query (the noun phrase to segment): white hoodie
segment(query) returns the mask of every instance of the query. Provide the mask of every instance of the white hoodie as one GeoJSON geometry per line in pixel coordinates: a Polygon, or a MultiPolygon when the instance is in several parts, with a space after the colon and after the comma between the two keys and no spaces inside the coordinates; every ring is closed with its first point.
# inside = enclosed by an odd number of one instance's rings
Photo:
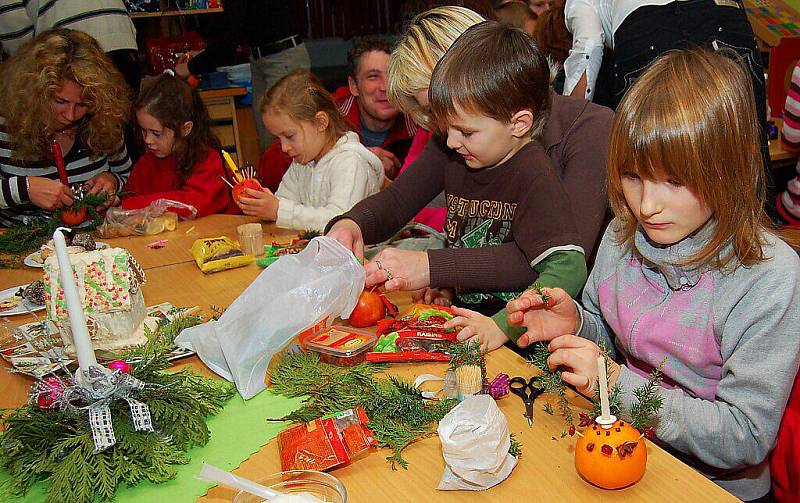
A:
{"type": "Polygon", "coordinates": [[[356,203],[380,190],[383,181],[384,171],[380,159],[360,143],[358,135],[353,132],[346,132],[336,143],[331,150],[322,156],[318,162],[312,161],[307,164],[292,163],[285,174],[279,187],[275,194],[279,201],[276,224],[280,227],[322,231],[330,219],[351,209],[356,203]]]}

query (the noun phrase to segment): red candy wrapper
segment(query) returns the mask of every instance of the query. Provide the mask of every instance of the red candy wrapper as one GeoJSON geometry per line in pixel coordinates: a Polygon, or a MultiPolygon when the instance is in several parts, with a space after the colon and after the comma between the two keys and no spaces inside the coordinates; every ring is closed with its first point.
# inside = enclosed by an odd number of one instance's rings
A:
{"type": "Polygon", "coordinates": [[[279,434],[279,448],[282,470],[314,470],[325,471],[349,462],[378,444],[373,433],[367,426],[368,418],[363,408],[359,407],[322,417],[311,422],[297,425],[279,434]]]}
{"type": "Polygon", "coordinates": [[[378,322],[376,334],[380,336],[372,352],[366,354],[367,361],[374,362],[449,361],[448,347],[455,342],[458,329],[444,330],[444,323],[453,317],[452,309],[439,306],[420,304],[414,304],[403,316],[397,319],[386,318],[378,322]]]}

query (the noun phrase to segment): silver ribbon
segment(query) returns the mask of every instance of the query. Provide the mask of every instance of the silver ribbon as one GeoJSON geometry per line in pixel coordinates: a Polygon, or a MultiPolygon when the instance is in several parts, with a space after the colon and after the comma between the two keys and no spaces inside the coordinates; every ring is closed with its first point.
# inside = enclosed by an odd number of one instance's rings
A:
{"type": "Polygon", "coordinates": [[[89,421],[96,453],[116,444],[114,433],[110,405],[114,400],[121,399],[126,401],[131,412],[132,421],[136,431],[154,431],[148,406],[132,397],[139,391],[145,388],[145,383],[127,374],[93,366],[84,377],[83,386],[76,384],[65,385],[62,394],[51,407],[71,412],[77,415],[88,413],[89,421]],[[75,403],[86,404],[80,406],[75,403]]]}

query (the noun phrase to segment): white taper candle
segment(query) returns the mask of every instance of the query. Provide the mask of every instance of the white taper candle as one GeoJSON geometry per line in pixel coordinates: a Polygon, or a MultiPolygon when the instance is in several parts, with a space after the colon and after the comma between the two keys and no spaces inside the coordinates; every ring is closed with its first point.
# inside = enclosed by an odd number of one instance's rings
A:
{"type": "Polygon", "coordinates": [[[73,275],[73,272],[63,232],[71,229],[58,227],[53,235],[54,244],[60,271],[60,276],[65,298],[73,340],[79,364],[78,379],[88,371],[89,367],[97,365],[95,354],[88,331],[83,307],[73,275]]]}
{"type": "Polygon", "coordinates": [[[608,389],[608,381],[606,367],[606,361],[604,356],[599,356],[597,359],[599,386],[599,391],[601,407],[601,419],[605,421],[611,417],[609,400],[608,389]]]}

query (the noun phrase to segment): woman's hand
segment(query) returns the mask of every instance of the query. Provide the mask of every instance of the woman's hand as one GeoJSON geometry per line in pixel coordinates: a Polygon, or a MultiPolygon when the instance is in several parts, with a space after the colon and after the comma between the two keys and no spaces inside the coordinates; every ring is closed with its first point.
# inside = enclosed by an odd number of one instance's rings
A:
{"type": "Polygon", "coordinates": [[[101,172],[90,179],[83,184],[84,188],[88,190],[87,194],[100,194],[104,193],[109,196],[104,206],[107,207],[115,203],[118,184],[117,178],[109,172],[101,172]]]}
{"type": "Polygon", "coordinates": [[[438,305],[439,306],[448,307],[452,305],[452,300],[456,294],[452,288],[435,288],[427,287],[422,289],[412,292],[412,301],[416,303],[420,302],[426,304],[438,305]]]}
{"type": "MultiPolygon", "coordinates": [[[[576,387],[577,391],[589,398],[593,397],[598,381],[598,372],[597,357],[602,355],[600,348],[592,341],[573,335],[563,335],[554,339],[549,343],[548,350],[552,352],[547,361],[551,370],[561,367],[565,369],[561,373],[563,381],[576,387]]],[[[609,359],[608,364],[609,390],[616,382],[620,369],[617,363],[609,359]]]]}
{"type": "Polygon", "coordinates": [[[428,257],[426,252],[387,248],[382,251],[365,266],[366,274],[366,287],[368,288],[374,285],[383,284],[386,291],[414,290],[430,286],[428,257]]]}
{"type": "Polygon", "coordinates": [[[326,235],[336,240],[352,252],[359,261],[363,262],[364,250],[364,243],[361,229],[356,222],[351,219],[344,218],[337,221],[330,229],[326,235]]]}
{"type": "Polygon", "coordinates": [[[53,180],[42,177],[27,177],[28,191],[29,198],[34,205],[45,210],[52,211],[63,207],[72,205],[74,201],[72,195],[71,189],[57,180],[53,180]]]}
{"type": "Polygon", "coordinates": [[[237,202],[237,204],[242,210],[245,215],[256,216],[268,221],[275,221],[277,217],[279,202],[277,197],[267,188],[263,188],[260,190],[255,190],[247,188],[244,193],[251,197],[245,197],[241,196],[237,202]]]}
{"type": "Polygon", "coordinates": [[[491,318],[471,310],[455,307],[452,311],[456,316],[445,323],[444,328],[448,329],[456,327],[462,327],[457,336],[458,341],[473,340],[479,342],[482,350],[487,352],[497,349],[510,340],[505,334],[491,318]]]}
{"type": "Polygon", "coordinates": [[[561,288],[541,288],[541,294],[534,289],[527,290],[521,296],[507,303],[507,323],[512,326],[523,326],[527,328],[527,332],[518,339],[517,344],[521,347],[525,347],[534,342],[551,340],[561,335],[575,333],[577,329],[578,316],[577,307],[571,297],[561,288]],[[546,303],[542,297],[542,293],[548,298],[546,303]]]}

